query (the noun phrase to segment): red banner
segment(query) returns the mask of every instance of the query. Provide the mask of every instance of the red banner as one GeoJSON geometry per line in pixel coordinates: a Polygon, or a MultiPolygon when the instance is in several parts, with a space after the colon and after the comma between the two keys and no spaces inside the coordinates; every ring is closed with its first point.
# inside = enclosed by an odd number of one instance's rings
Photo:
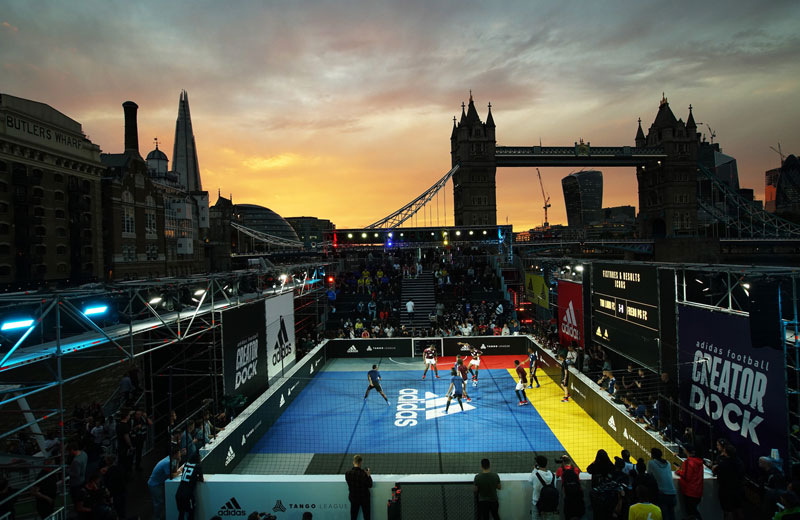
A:
{"type": "Polygon", "coordinates": [[[582,284],[580,284],[558,279],[558,320],[559,340],[562,345],[567,346],[575,342],[580,348],[584,347],[583,312],[583,307],[582,284]]]}

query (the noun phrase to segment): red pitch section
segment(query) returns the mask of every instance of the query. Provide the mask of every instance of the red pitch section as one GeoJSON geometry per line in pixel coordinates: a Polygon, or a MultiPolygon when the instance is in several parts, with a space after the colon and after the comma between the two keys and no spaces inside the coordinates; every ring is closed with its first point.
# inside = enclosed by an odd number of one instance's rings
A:
{"type": "MultiPolygon", "coordinates": [[[[524,354],[519,355],[481,355],[480,369],[514,369],[514,360],[519,360],[521,365],[527,368],[528,364],[528,357],[524,354]]],[[[456,356],[443,356],[438,358],[438,366],[451,366],[455,364],[456,360],[456,356]]],[[[472,359],[470,355],[463,357],[467,363],[472,359]]]]}

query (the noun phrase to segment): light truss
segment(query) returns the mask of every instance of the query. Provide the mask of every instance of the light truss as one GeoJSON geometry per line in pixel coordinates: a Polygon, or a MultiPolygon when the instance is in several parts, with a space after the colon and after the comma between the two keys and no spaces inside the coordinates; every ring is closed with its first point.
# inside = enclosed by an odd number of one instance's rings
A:
{"type": "Polygon", "coordinates": [[[420,195],[406,205],[387,216],[365,227],[364,229],[393,229],[398,227],[411,218],[433,198],[446,184],[458,169],[458,163],[433,185],[420,195]]]}

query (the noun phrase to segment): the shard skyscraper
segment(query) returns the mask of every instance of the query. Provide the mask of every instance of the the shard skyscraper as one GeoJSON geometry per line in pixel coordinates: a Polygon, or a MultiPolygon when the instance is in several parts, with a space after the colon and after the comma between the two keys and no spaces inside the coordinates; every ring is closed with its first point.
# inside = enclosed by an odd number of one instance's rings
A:
{"type": "Polygon", "coordinates": [[[178,114],[175,132],[172,169],[178,174],[181,185],[189,192],[202,191],[197,154],[191,119],[187,92],[183,90],[180,95],[178,114]]]}

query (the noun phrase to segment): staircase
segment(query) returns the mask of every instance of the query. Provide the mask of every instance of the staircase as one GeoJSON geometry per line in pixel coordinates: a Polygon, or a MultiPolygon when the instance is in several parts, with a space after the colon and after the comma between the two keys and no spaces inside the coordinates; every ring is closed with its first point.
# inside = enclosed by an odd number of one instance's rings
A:
{"type": "Polygon", "coordinates": [[[429,272],[423,272],[416,278],[404,278],[402,282],[401,297],[401,325],[405,325],[408,328],[415,328],[417,329],[430,327],[430,322],[429,315],[434,312],[436,303],[434,286],[433,273],[429,272]],[[411,299],[415,302],[414,321],[413,324],[408,315],[406,308],[406,303],[411,299]]]}

